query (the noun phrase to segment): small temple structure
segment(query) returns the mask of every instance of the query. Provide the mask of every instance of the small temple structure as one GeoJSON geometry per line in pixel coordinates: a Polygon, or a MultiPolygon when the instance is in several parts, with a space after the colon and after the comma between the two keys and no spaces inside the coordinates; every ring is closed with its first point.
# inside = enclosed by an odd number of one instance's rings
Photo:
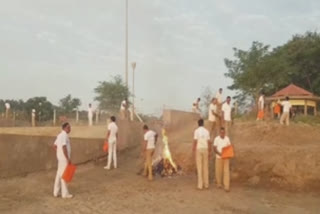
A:
{"type": "Polygon", "coordinates": [[[271,96],[266,98],[266,100],[269,105],[271,109],[272,115],[273,113],[273,109],[279,100],[282,101],[288,96],[290,98],[290,102],[295,110],[297,114],[312,115],[317,115],[317,105],[320,101],[320,97],[316,96],[312,93],[304,89],[293,84],[290,84],[290,85],[280,90],[271,96]]]}

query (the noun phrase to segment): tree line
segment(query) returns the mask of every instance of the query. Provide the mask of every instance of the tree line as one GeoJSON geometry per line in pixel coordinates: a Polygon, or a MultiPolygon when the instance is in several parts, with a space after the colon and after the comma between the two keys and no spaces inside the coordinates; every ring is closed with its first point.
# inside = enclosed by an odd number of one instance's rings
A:
{"type": "MultiPolygon", "coordinates": [[[[40,116],[42,121],[52,120],[54,109],[60,115],[66,115],[70,114],[78,109],[81,105],[81,99],[73,97],[70,94],[59,100],[59,104],[57,105],[52,104],[45,96],[31,98],[25,101],[21,99],[17,100],[11,99],[4,100],[0,98],[0,113],[4,113],[6,111],[5,107],[5,103],[9,103],[11,111],[16,113],[17,119],[29,120],[33,109],[35,108],[37,120],[40,116]]],[[[116,76],[107,81],[100,81],[94,91],[96,95],[94,100],[98,102],[98,108],[109,112],[114,113],[118,111],[122,101],[130,96],[129,89],[125,85],[121,77],[120,76],[116,76]]]]}
{"type": "Polygon", "coordinates": [[[235,98],[242,107],[252,106],[258,97],[260,92],[264,92],[267,96],[271,95],[280,89],[292,83],[308,90],[317,95],[320,95],[320,34],[317,32],[307,32],[302,35],[295,35],[283,45],[271,49],[270,46],[257,41],[254,41],[248,50],[244,50],[233,48],[234,52],[234,59],[224,59],[227,70],[225,76],[232,79],[233,83],[228,88],[237,92],[235,98]]]}

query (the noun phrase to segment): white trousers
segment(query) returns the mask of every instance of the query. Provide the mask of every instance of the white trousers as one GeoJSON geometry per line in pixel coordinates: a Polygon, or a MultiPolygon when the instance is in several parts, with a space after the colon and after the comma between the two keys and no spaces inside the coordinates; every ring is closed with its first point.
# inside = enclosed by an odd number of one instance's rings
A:
{"type": "Polygon", "coordinates": [[[62,197],[66,197],[69,194],[66,182],[62,179],[63,174],[68,164],[69,163],[65,160],[58,160],[58,167],[55,180],[54,187],[53,195],[56,196],[58,196],[61,189],[61,195],[62,197]]]}
{"type": "Polygon", "coordinates": [[[114,142],[109,142],[108,153],[108,161],[107,168],[110,168],[111,167],[111,163],[113,159],[114,168],[117,168],[117,148],[116,150],[117,145],[116,141],[112,141],[114,142]]]}
{"type": "Polygon", "coordinates": [[[88,117],[89,126],[92,126],[93,124],[93,117],[94,116],[90,115],[88,117]]]}

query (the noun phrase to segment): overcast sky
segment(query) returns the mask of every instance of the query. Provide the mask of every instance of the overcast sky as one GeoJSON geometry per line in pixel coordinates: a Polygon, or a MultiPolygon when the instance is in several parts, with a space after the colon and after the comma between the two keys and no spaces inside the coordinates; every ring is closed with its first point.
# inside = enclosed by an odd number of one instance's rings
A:
{"type": "MultiPolygon", "coordinates": [[[[198,97],[206,86],[210,86],[215,92],[219,87],[226,88],[232,81],[223,77],[226,70],[223,59],[233,57],[232,47],[247,49],[255,39],[273,47],[283,44],[295,34],[318,30],[320,25],[320,0],[314,0],[185,0],[129,0],[129,62],[136,61],[136,92],[138,109],[146,113],[159,113],[164,104],[173,108],[189,110],[193,101],[198,97]]],[[[54,103],[69,93],[80,98],[85,106],[95,97],[93,90],[99,81],[108,80],[114,75],[124,75],[125,15],[125,0],[0,0],[0,99],[19,98],[25,99],[36,96],[45,96],[54,103]]],[[[232,93],[226,90],[225,95],[232,93]]]]}

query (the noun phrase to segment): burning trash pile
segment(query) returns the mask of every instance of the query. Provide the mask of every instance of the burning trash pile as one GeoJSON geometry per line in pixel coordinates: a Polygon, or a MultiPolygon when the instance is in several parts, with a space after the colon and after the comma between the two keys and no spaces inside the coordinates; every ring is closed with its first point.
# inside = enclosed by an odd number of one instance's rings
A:
{"type": "Polygon", "coordinates": [[[169,147],[169,144],[168,137],[167,137],[165,129],[163,129],[162,132],[162,139],[163,145],[162,152],[160,160],[154,162],[153,165],[153,172],[154,174],[158,174],[162,177],[172,176],[176,174],[182,174],[182,170],[180,166],[176,165],[173,160],[171,154],[169,147]]]}

